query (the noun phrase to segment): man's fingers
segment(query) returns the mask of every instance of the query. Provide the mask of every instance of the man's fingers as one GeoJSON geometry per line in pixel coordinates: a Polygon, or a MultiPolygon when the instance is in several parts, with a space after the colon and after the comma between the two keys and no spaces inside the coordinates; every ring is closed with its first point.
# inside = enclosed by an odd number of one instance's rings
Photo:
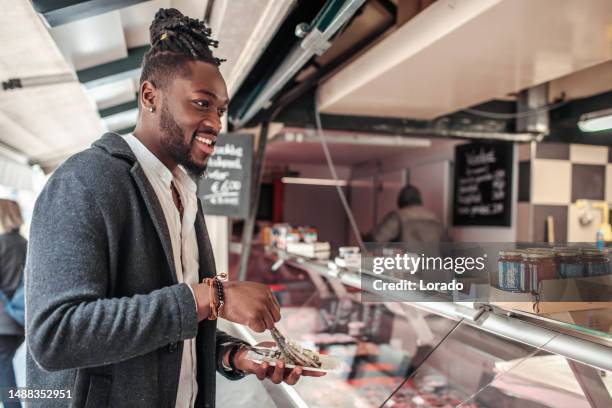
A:
{"type": "Polygon", "coordinates": [[[306,370],[303,371],[302,376],[315,377],[321,377],[326,375],[328,373],[324,372],[314,371],[310,371],[306,369],[306,370]]]}
{"type": "Polygon", "coordinates": [[[280,384],[283,380],[284,374],[284,362],[278,359],[273,373],[271,377],[270,378],[271,381],[276,384],[280,384]]]}
{"type": "Polygon", "coordinates": [[[264,320],[266,329],[272,329],[274,326],[275,321],[274,320],[270,312],[271,311],[265,310],[267,311],[263,312],[263,316],[262,316],[264,320]]]}
{"type": "MultiPolygon", "coordinates": [[[[269,308],[271,314],[273,318],[274,322],[276,322],[280,321],[281,317],[280,310],[275,302],[272,302],[272,303],[269,308]]],[[[275,297],[273,295],[269,295],[273,298],[275,297]]]]}
{"type": "Polygon", "coordinates": [[[272,313],[274,317],[276,322],[280,320],[281,317],[280,312],[280,306],[276,298],[272,292],[269,292],[269,297],[271,298],[272,304],[272,313]]]}
{"type": "Polygon", "coordinates": [[[256,319],[252,321],[251,321],[248,326],[254,331],[258,333],[262,333],[266,328],[266,323],[261,319],[256,319]]]}
{"type": "Polygon", "coordinates": [[[295,367],[289,374],[285,379],[285,383],[289,385],[295,385],[298,381],[302,372],[302,368],[300,367],[295,367]]]}
{"type": "Polygon", "coordinates": [[[258,367],[255,373],[257,377],[260,381],[263,381],[266,377],[266,373],[269,366],[270,365],[266,362],[264,362],[258,367]]]}

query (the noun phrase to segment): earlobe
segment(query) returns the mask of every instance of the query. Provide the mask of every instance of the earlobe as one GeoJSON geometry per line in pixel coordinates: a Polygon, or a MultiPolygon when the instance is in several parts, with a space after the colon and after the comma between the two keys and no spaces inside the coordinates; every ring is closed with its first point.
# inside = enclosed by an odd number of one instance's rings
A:
{"type": "Polygon", "coordinates": [[[142,106],[144,106],[149,112],[153,113],[155,110],[156,99],[157,93],[155,87],[153,83],[149,81],[144,81],[141,86],[141,100],[142,106]]]}

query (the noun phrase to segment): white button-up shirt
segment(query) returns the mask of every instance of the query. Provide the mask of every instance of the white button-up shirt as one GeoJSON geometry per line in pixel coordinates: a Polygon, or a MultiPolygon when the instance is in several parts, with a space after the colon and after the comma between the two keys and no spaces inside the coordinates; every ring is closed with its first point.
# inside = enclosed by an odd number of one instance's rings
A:
{"type": "MultiPolygon", "coordinates": [[[[194,224],[197,213],[197,199],[196,192],[197,186],[179,165],[173,173],[139,140],[133,134],[127,134],[125,138],[154,190],[163,210],[171,240],[175,268],[178,282],[190,284],[199,282],[199,255],[194,224]],[[183,206],[183,218],[181,223],[179,212],[174,202],[170,185],[172,181],[179,192],[183,206]]],[[[197,394],[195,338],[184,341],[181,365],[180,377],[175,408],[193,408],[197,394]]]]}

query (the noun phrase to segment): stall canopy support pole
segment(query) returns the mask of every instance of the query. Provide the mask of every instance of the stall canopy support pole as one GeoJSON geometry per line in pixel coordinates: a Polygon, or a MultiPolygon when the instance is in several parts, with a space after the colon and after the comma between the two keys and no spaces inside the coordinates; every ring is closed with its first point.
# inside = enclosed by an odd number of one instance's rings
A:
{"type": "Polygon", "coordinates": [[[239,281],[244,281],[246,278],[248,263],[252,241],[253,232],[257,213],[261,188],[261,181],[263,173],[265,154],[265,149],[267,144],[269,125],[272,118],[269,118],[262,122],[258,143],[258,147],[253,167],[253,182],[251,192],[251,198],[248,217],[244,224],[242,237],[241,254],[239,268],[239,281]]]}

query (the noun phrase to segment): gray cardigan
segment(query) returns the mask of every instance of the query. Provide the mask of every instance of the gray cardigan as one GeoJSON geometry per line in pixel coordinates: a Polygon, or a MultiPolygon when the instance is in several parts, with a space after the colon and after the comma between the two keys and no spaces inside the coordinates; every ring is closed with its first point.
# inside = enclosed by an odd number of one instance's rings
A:
{"type": "MultiPolygon", "coordinates": [[[[232,380],[240,377],[225,372],[220,364],[221,344],[241,341],[217,330],[215,321],[197,322],[195,301],[187,285],[177,283],[168,228],[159,201],[129,146],[119,135],[107,133],[88,149],[73,156],[55,171],[38,198],[33,214],[26,265],[26,303],[27,387],[35,389],[65,389],[73,392],[70,404],[65,400],[41,400],[31,406],[58,407],[174,407],[178,387],[183,340],[196,337],[198,394],[195,407],[213,407],[215,402],[215,370],[232,380]]],[[[200,257],[199,279],[215,275],[215,263],[200,205],[195,224],[200,257]]]]}

